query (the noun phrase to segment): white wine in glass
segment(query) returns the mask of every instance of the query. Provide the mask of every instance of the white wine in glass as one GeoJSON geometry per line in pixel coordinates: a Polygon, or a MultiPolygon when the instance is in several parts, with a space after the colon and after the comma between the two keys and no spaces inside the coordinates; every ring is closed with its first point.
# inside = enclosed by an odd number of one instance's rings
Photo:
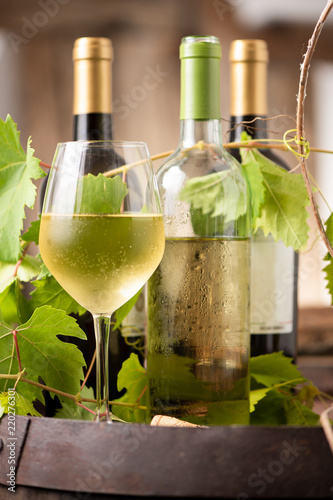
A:
{"type": "Polygon", "coordinates": [[[75,300],[93,314],[96,342],[96,397],[97,401],[96,420],[112,421],[108,405],[108,347],[111,314],[138,292],[155,270],[163,256],[165,239],[159,196],[148,149],[144,143],[117,141],[79,141],[58,144],[48,182],[41,220],[40,237],[40,252],[47,267],[60,284],[75,300]]]}

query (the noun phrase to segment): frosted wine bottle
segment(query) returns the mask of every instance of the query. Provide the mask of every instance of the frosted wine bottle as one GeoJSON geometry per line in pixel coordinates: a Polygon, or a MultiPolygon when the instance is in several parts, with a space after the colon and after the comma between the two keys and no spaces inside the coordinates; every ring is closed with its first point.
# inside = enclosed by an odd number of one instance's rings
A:
{"type": "MultiPolygon", "coordinates": [[[[251,264],[251,316],[251,355],[255,356],[279,351],[283,351],[285,355],[296,358],[297,339],[297,290],[298,254],[290,247],[286,247],[282,241],[275,242],[270,234],[266,238],[260,229],[253,237],[252,241],[251,264]]],[[[233,40],[230,49],[231,99],[231,112],[229,142],[241,141],[241,134],[244,129],[253,139],[264,139],[268,138],[267,129],[267,67],[269,57],[267,43],[263,40],[233,40]]],[[[288,169],[287,165],[271,149],[260,149],[262,154],[282,167],[288,169]]],[[[239,160],[240,154],[238,149],[234,149],[230,152],[239,160]]],[[[269,122],[274,128],[274,121],[269,122]]]]}
{"type": "Polygon", "coordinates": [[[221,140],[220,99],[220,70],[221,48],[218,38],[212,36],[202,37],[183,37],[180,48],[181,72],[180,138],[178,147],[157,172],[157,180],[163,209],[166,240],[165,253],[159,266],[148,282],[147,365],[148,382],[147,401],[147,422],[156,414],[168,415],[202,425],[245,424],[249,423],[249,305],[250,215],[248,187],[239,164],[224,150],[221,140]]]}

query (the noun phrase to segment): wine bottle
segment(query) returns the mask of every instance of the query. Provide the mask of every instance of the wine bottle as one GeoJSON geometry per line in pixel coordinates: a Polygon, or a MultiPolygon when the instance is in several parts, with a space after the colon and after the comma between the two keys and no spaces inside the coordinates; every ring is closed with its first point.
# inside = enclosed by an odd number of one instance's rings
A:
{"type": "Polygon", "coordinates": [[[73,50],[74,80],[73,107],[73,140],[109,140],[113,138],[112,119],[111,74],[111,66],[113,58],[113,52],[111,40],[107,38],[87,37],[76,39],[73,50]]]}
{"type": "MultiPolygon", "coordinates": [[[[113,139],[112,100],[112,71],[113,51],[112,42],[109,38],[97,37],[85,37],[75,40],[73,51],[74,79],[73,106],[73,140],[108,140],[113,139]]],[[[122,334],[122,329],[112,331],[110,337],[110,399],[118,398],[120,394],[117,389],[117,377],[123,363],[132,352],[136,352],[143,363],[143,346],[145,342],[144,333],[141,329],[135,328],[129,337],[122,334]]],[[[80,347],[84,354],[88,367],[94,353],[95,347],[94,329],[91,314],[87,312],[77,318],[80,325],[87,333],[88,341],[80,343],[80,347]]],[[[95,385],[95,374],[91,373],[88,384],[95,385]]]]}
{"type": "Polygon", "coordinates": [[[220,69],[221,47],[217,37],[183,37],[180,48],[181,70],[181,128],[179,146],[156,173],[164,216],[166,242],[165,253],[159,266],[148,282],[147,366],[148,382],[147,422],[156,414],[169,415],[202,425],[215,425],[233,423],[247,424],[249,420],[248,380],[249,348],[249,272],[250,238],[249,194],[240,166],[223,148],[221,140],[220,101],[220,69]]]}
{"type": "MultiPolygon", "coordinates": [[[[295,358],[297,341],[297,290],[298,256],[291,247],[286,247],[282,241],[275,242],[270,234],[266,238],[260,229],[253,236],[251,258],[251,355],[255,356],[278,351],[283,351],[285,355],[295,358]]],[[[234,40],[231,45],[230,51],[231,79],[231,95],[230,142],[241,141],[241,134],[244,130],[254,139],[267,139],[267,67],[269,55],[267,45],[264,40],[234,40]]],[[[287,165],[271,149],[260,149],[262,154],[282,167],[288,169],[287,165]]],[[[239,160],[240,154],[238,149],[234,149],[230,152],[239,160]]]]}

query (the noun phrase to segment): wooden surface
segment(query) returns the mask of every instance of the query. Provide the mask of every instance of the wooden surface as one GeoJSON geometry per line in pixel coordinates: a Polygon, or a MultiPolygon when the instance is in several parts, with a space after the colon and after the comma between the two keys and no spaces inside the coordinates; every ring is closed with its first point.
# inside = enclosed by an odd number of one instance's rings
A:
{"type": "MultiPolygon", "coordinates": [[[[157,427],[135,424],[111,424],[65,420],[16,417],[17,450],[22,446],[16,473],[17,491],[26,490],[22,486],[48,489],[55,496],[55,490],[75,493],[82,491],[94,494],[131,495],[140,497],[223,498],[329,498],[333,480],[333,458],[321,428],[280,427],[244,427],[184,428],[157,427]]],[[[0,434],[4,445],[0,453],[0,496],[3,500],[8,495],[6,485],[8,469],[7,459],[8,417],[0,421],[0,434]]],[[[59,500],[66,499],[59,494],[59,500]]]]}

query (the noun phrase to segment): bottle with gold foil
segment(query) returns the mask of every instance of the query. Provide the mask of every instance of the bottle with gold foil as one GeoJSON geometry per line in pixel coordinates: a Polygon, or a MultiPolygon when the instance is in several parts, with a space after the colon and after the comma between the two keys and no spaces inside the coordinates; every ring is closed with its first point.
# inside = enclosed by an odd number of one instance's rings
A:
{"type": "Polygon", "coordinates": [[[107,38],[89,37],[84,37],[76,40],[74,44],[73,53],[74,77],[73,110],[73,140],[108,140],[113,138],[112,121],[111,72],[111,68],[113,57],[113,50],[111,40],[107,38]]]}
{"type": "MultiPolygon", "coordinates": [[[[281,241],[275,242],[271,236],[265,237],[260,229],[253,235],[251,257],[251,355],[255,356],[282,350],[285,355],[295,358],[297,342],[297,288],[298,256],[291,247],[286,247],[281,241]]],[[[231,95],[230,142],[240,141],[243,129],[254,139],[267,139],[267,68],[269,56],[267,45],[264,40],[233,40],[230,50],[231,95]]],[[[261,153],[282,167],[288,169],[287,165],[271,150],[262,148],[261,153]]],[[[232,154],[240,161],[240,155],[239,150],[231,150],[232,154]]]]}
{"type": "Polygon", "coordinates": [[[159,266],[148,282],[147,371],[148,384],[147,397],[147,420],[158,414],[168,415],[201,425],[244,424],[249,423],[249,292],[250,216],[248,187],[240,166],[222,147],[220,112],[220,70],[221,46],[216,36],[198,37],[184,37],[180,47],[181,72],[180,139],[178,147],[156,173],[163,210],[166,240],[165,253],[159,266]]]}
{"type": "MultiPolygon", "coordinates": [[[[74,79],[73,106],[73,140],[108,140],[113,139],[112,106],[112,71],[113,51],[112,42],[109,38],[97,37],[85,37],[75,40],[73,51],[74,79]]],[[[133,352],[137,353],[143,362],[143,348],[145,341],[143,324],[134,324],[133,329],[123,328],[110,332],[110,396],[113,400],[120,395],[117,390],[117,377],[123,363],[129,356],[133,352]]],[[[95,350],[95,341],[92,318],[90,313],[86,313],[77,319],[80,325],[87,333],[88,340],[80,343],[80,348],[84,353],[87,365],[89,365],[95,350]]],[[[88,384],[94,385],[96,376],[92,372],[88,384]]]]}

